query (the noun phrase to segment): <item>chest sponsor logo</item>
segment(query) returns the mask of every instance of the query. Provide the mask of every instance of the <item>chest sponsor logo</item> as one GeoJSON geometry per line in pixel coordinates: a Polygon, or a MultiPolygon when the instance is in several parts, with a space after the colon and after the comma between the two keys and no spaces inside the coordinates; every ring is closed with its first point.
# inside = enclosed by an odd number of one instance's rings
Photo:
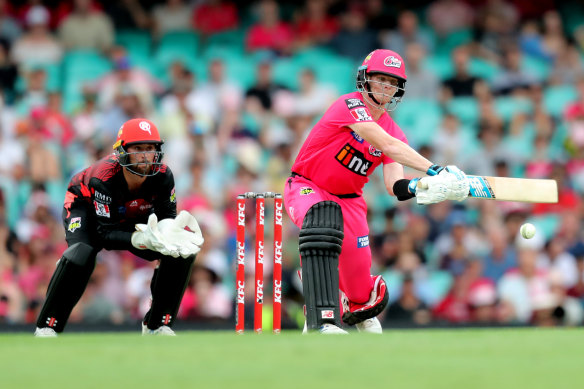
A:
{"type": "Polygon", "coordinates": [[[68,231],[72,233],[77,229],[81,227],[81,217],[75,217],[71,219],[69,224],[68,227],[68,231]]]}
{"type": "Polygon", "coordinates": [[[109,205],[101,203],[97,201],[94,201],[94,206],[96,211],[96,215],[109,218],[110,216],[110,210],[109,205]]]}
{"type": "Polygon", "coordinates": [[[370,145],[369,148],[369,154],[370,154],[375,157],[380,157],[382,154],[382,152],[374,147],[375,146],[370,145]]]}
{"type": "Polygon", "coordinates": [[[352,109],[356,107],[365,107],[365,104],[360,99],[354,98],[348,98],[350,99],[345,99],[345,103],[346,103],[348,109],[352,109]]]}
{"type": "Polygon", "coordinates": [[[362,176],[367,176],[368,172],[371,167],[371,162],[366,159],[363,153],[357,150],[347,143],[337,154],[335,158],[342,165],[353,172],[362,176]]]}
{"type": "Polygon", "coordinates": [[[103,194],[98,191],[95,191],[94,196],[95,200],[97,200],[97,201],[105,204],[109,204],[112,202],[112,198],[103,194]]]}
{"type": "Polygon", "coordinates": [[[359,135],[357,133],[353,131],[351,134],[356,141],[360,143],[363,143],[364,141],[364,139],[359,135]]]}
{"type": "Polygon", "coordinates": [[[313,188],[309,187],[303,187],[301,188],[300,189],[300,195],[309,195],[313,193],[315,193],[314,192],[313,188]]]}
{"type": "Polygon", "coordinates": [[[358,237],[357,238],[357,244],[358,248],[363,248],[369,246],[369,238],[367,234],[366,236],[358,237]]]}
{"type": "Polygon", "coordinates": [[[356,121],[371,121],[372,119],[367,109],[365,108],[359,108],[349,111],[356,121]]]}

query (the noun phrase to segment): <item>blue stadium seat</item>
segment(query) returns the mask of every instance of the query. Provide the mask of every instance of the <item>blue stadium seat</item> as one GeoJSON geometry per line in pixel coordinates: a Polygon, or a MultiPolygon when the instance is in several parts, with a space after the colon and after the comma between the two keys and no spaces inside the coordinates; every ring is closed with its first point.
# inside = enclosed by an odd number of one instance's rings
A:
{"type": "Polygon", "coordinates": [[[574,101],[578,98],[578,94],[575,88],[570,85],[564,85],[560,86],[547,87],[544,91],[544,106],[549,114],[556,117],[561,117],[568,104],[574,101]]]}
{"type": "Polygon", "coordinates": [[[435,55],[427,56],[424,60],[422,65],[424,69],[431,72],[436,75],[439,79],[444,80],[450,78],[454,73],[454,68],[449,54],[445,55],[435,55]]]}
{"type": "Polygon", "coordinates": [[[355,79],[356,81],[357,64],[347,58],[339,57],[335,58],[333,57],[331,61],[324,61],[307,67],[314,69],[318,82],[335,86],[338,93],[343,94],[352,92],[356,90],[355,79]]]}
{"type": "Polygon", "coordinates": [[[500,117],[505,121],[511,120],[513,116],[520,112],[525,113],[531,113],[533,110],[533,105],[531,101],[527,98],[505,97],[498,97],[495,101],[495,110],[500,117]]]}
{"type": "Polygon", "coordinates": [[[479,116],[479,110],[478,103],[476,99],[472,97],[457,97],[450,99],[446,106],[446,110],[458,118],[460,122],[464,125],[474,125],[478,122],[479,116]]]}
{"type": "Polygon", "coordinates": [[[121,30],[116,33],[115,39],[116,43],[124,47],[130,55],[134,55],[148,56],[151,54],[152,42],[149,32],[140,30],[121,30]]]}

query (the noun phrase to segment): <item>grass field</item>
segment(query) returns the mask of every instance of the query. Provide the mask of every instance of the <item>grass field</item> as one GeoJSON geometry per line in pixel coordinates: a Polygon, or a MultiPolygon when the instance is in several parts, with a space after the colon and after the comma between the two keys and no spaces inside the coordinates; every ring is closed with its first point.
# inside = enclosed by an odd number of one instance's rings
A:
{"type": "Polygon", "coordinates": [[[180,332],[176,338],[160,337],[141,337],[139,333],[94,333],[90,334],[66,333],[55,339],[38,339],[29,334],[0,334],[0,388],[155,388],[159,389],[172,388],[386,388],[569,388],[581,385],[583,368],[584,328],[572,329],[387,330],[380,336],[352,333],[348,336],[301,335],[297,332],[285,332],[277,336],[267,333],[259,336],[250,332],[240,337],[232,332],[180,332]]]}

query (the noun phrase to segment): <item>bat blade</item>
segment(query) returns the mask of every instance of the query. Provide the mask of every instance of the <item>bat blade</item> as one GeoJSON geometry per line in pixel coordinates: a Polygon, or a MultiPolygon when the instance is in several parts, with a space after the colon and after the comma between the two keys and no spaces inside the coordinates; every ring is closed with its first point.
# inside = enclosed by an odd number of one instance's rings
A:
{"type": "Polygon", "coordinates": [[[487,199],[501,201],[509,201],[539,203],[558,203],[558,190],[556,181],[549,179],[532,179],[501,177],[479,176],[466,175],[470,183],[470,191],[469,196],[474,198],[487,199]]]}

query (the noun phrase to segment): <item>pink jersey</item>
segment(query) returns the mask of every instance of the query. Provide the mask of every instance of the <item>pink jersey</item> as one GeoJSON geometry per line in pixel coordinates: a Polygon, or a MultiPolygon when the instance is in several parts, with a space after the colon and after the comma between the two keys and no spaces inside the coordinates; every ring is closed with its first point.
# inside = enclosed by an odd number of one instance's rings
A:
{"type": "MultiPolygon", "coordinates": [[[[364,185],[369,181],[368,177],[380,163],[388,164],[394,161],[382,153],[347,126],[359,122],[374,121],[364,102],[360,91],[340,96],[329,108],[311,131],[300,151],[291,171],[311,180],[317,185],[332,194],[362,194],[364,185]]],[[[406,143],[407,139],[402,131],[387,113],[383,113],[377,122],[388,134],[406,143]]]]}

